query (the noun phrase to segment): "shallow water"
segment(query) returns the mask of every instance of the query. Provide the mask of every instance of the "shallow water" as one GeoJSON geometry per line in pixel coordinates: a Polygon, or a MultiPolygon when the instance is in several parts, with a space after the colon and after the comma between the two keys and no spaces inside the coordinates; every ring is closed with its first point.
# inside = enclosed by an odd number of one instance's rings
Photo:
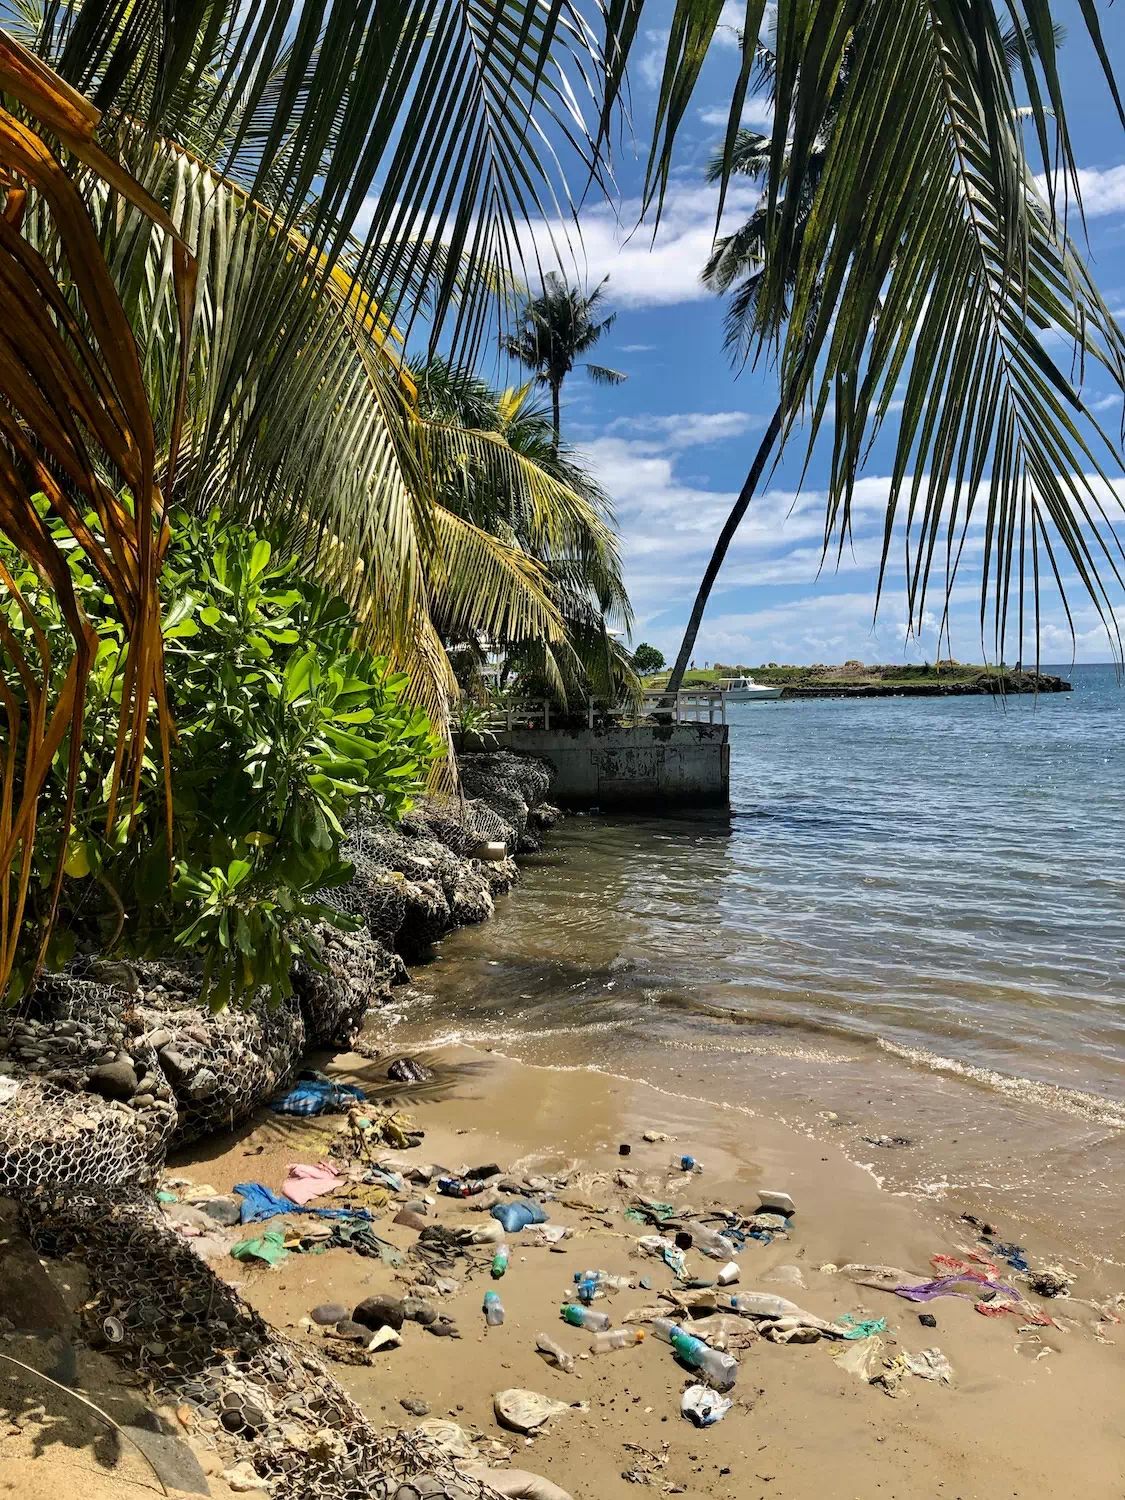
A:
{"type": "Polygon", "coordinates": [[[954,1208],[980,1207],[1009,1234],[1042,1235],[1080,1259],[1125,1262],[1125,922],[1125,797],[1120,740],[1125,724],[1125,694],[1109,667],[1076,667],[1073,693],[997,703],[988,698],[784,702],[733,707],[731,816],[699,814],[655,821],[593,816],[567,819],[490,924],[446,939],[434,964],[419,969],[403,1015],[403,1041],[458,1039],[491,1044],[535,1062],[597,1067],[782,1117],[812,1132],[830,1134],[895,1190],[927,1193],[954,1208]],[[872,1144],[877,1137],[908,1137],[907,1145],[872,1144]]]}

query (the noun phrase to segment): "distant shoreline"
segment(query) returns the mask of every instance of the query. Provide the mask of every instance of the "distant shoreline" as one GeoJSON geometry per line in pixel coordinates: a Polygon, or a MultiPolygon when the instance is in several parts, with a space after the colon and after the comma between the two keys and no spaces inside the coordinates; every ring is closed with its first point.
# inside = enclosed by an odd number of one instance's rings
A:
{"type": "MultiPolygon", "coordinates": [[[[837,666],[771,666],[752,668],[721,668],[687,673],[682,687],[715,687],[721,680],[745,675],[764,686],[783,687],[783,699],[941,697],[976,695],[1002,696],[1070,692],[1073,686],[1067,679],[1051,673],[952,663],[940,667],[869,665],[856,662],[837,666]]],[[[662,673],[646,680],[646,688],[657,689],[666,684],[668,674],[662,673]]]]}

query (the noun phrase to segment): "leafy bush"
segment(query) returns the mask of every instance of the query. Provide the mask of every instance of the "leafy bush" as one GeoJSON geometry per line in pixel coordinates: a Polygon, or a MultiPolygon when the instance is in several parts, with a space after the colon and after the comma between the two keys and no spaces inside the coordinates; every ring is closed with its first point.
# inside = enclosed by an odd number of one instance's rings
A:
{"type": "MultiPolygon", "coordinates": [[[[98,638],[73,832],[66,852],[59,918],[47,960],[62,963],[77,947],[152,955],[180,947],[201,955],[214,1002],[221,1003],[265,984],[276,994],[287,992],[293,959],[303,950],[309,924],[322,920],[353,926],[326,904],[320,893],[350,877],[338,854],[346,820],[362,806],[399,817],[422,787],[440,745],[424,715],[405,702],[406,679],[354,645],[354,622],[344,601],[301,576],[295,563],[245,527],[224,526],[214,514],[201,521],[177,515],[162,577],[167,689],[177,736],[171,748],[173,824],[169,851],[161,758],[152,747],[142,769],[138,809],[131,818],[127,801],[112,812],[104,800],[114,753],[108,709],[121,689],[122,634],[101,586],[71,543],[68,562],[98,638]]],[[[53,768],[36,839],[32,900],[21,973],[30,972],[62,835],[67,745],[63,743],[53,768]]],[[[64,629],[51,595],[18,556],[2,550],[0,556],[54,634],[64,629]]],[[[12,630],[27,633],[17,603],[0,605],[12,630]]]]}

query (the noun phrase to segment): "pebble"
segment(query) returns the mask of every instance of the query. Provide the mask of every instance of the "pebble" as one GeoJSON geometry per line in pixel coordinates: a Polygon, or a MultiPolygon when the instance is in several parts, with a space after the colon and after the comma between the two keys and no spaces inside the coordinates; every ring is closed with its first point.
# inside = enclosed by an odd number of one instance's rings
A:
{"type": "Polygon", "coordinates": [[[431,1410],[429,1404],[420,1398],[410,1397],[400,1398],[400,1406],[410,1414],[420,1418],[428,1416],[431,1410]]]}
{"type": "Polygon", "coordinates": [[[131,1098],[136,1091],[138,1082],[136,1071],[130,1062],[120,1060],[115,1057],[113,1061],[95,1067],[90,1074],[86,1084],[88,1090],[108,1098],[123,1100],[131,1098]]]}

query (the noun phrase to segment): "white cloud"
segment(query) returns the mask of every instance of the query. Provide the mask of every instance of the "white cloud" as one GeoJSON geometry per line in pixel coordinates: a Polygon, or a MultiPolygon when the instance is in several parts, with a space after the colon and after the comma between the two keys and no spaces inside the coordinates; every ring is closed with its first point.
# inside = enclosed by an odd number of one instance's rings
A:
{"type": "Polygon", "coordinates": [[[755,427],[763,425],[763,419],[747,412],[735,411],[697,412],[660,415],[639,413],[615,419],[605,430],[608,435],[635,434],[636,438],[631,445],[635,451],[658,452],[712,444],[740,436],[755,427]]]}
{"type": "Polygon", "coordinates": [[[658,346],[641,343],[634,343],[621,346],[621,352],[629,354],[655,352],[658,346]]]}
{"type": "MultiPolygon", "coordinates": [[[[1101,217],[1125,211],[1125,164],[1103,169],[1093,168],[1079,169],[1078,176],[1084,212],[1088,218],[1101,217]]],[[[1060,211],[1066,201],[1066,184],[1060,178],[1056,184],[1056,198],[1060,211]]],[[[1046,195],[1048,183],[1045,176],[1041,175],[1035,179],[1040,190],[1046,195]]],[[[1075,212],[1075,205],[1071,199],[1070,208],[1075,212]]]]}
{"type": "MultiPolygon", "coordinates": [[[[616,307],[664,306],[711,297],[699,278],[713,246],[719,189],[703,182],[688,180],[669,187],[655,239],[649,226],[636,227],[642,206],[635,199],[622,204],[619,215],[602,205],[582,212],[580,241],[573,233],[573,226],[558,220],[535,227],[526,251],[530,276],[536,249],[545,266],[560,261],[579,278],[594,283],[610,275],[610,298],[616,307]]],[[[742,222],[757,205],[760,195],[753,186],[737,181],[728,190],[721,231],[742,222]]]]}
{"type": "MultiPolygon", "coordinates": [[[[743,126],[765,129],[772,128],[774,115],[774,106],[768,98],[754,97],[746,101],[741,114],[741,122],[743,126]]],[[[725,128],[729,119],[729,105],[727,106],[709,106],[699,110],[699,117],[702,123],[710,127],[725,128]]]]}

